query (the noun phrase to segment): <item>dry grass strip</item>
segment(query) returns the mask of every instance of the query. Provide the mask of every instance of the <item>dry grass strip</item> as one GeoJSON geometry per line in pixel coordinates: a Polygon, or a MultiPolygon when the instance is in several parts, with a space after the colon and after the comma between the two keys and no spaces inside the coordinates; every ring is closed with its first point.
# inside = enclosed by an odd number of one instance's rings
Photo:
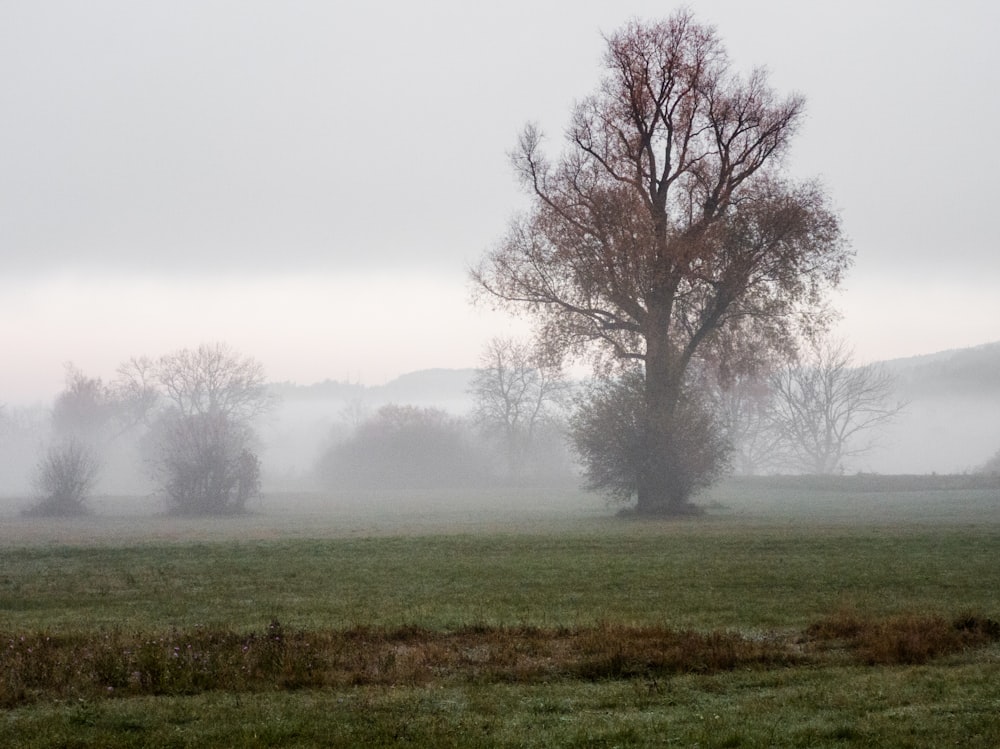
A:
{"type": "Polygon", "coordinates": [[[392,629],[359,627],[345,630],[287,631],[275,620],[264,632],[244,634],[199,628],[151,636],[116,631],[84,635],[0,634],[0,706],[9,707],[44,699],[86,698],[160,694],[192,694],[211,690],[244,691],[372,685],[424,685],[434,683],[539,683],[552,680],[653,679],[681,673],[711,673],[742,668],[770,668],[832,662],[845,657],[866,664],[920,663],[945,654],[981,647],[1000,639],[1000,622],[970,613],[949,621],[939,617],[904,616],[872,621],[846,611],[812,625],[803,633],[753,638],[733,631],[702,632],[609,624],[586,628],[554,628],[473,626],[445,632],[412,627],[392,629]]]}

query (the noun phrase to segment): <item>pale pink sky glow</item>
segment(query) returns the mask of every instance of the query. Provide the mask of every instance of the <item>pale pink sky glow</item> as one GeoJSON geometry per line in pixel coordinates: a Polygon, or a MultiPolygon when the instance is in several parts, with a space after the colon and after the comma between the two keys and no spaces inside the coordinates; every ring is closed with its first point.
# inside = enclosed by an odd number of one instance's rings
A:
{"type": "MultiPolygon", "coordinates": [[[[47,402],[60,390],[65,361],[107,379],[125,359],[220,340],[262,361],[271,379],[310,383],[329,378],[377,384],[418,368],[474,366],[489,336],[526,330],[526,325],[470,305],[466,271],[500,236],[523,200],[507,156],[525,122],[537,122],[557,150],[573,104],[598,86],[602,37],[633,17],[661,18],[674,8],[652,0],[561,0],[480,5],[451,0],[348,5],[321,0],[53,1],[0,3],[0,304],[0,402],[47,402]]],[[[864,361],[906,356],[1000,340],[1000,255],[994,225],[1000,150],[989,146],[1000,114],[999,6],[970,0],[951,3],[695,0],[687,4],[701,21],[715,24],[739,70],[765,65],[778,92],[803,92],[808,113],[787,163],[793,176],[822,179],[842,215],[858,259],[835,301],[844,314],[838,329],[864,361]]]]}

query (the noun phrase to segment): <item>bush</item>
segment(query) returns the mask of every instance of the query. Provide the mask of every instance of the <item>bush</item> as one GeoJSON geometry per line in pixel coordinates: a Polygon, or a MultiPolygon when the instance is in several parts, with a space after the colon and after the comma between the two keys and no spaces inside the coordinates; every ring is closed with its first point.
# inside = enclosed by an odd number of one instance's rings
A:
{"type": "Polygon", "coordinates": [[[35,481],[35,486],[40,498],[39,503],[29,510],[28,514],[41,515],[81,515],[87,512],[85,502],[97,479],[100,468],[99,461],[93,449],[78,439],[70,438],[65,441],[51,446],[38,465],[35,481]]]}
{"type": "Polygon", "coordinates": [[[1000,474],[1000,449],[979,469],[979,473],[990,474],[1000,474]]]}
{"type": "MultiPolygon", "coordinates": [[[[587,489],[607,494],[613,500],[627,502],[637,495],[648,454],[646,447],[648,423],[644,395],[645,380],[641,369],[626,371],[620,378],[597,380],[579,400],[570,423],[570,440],[583,465],[587,489]]],[[[697,391],[689,388],[678,405],[674,421],[679,427],[672,434],[666,451],[656,457],[668,472],[672,493],[683,500],[714,482],[728,466],[729,446],[713,414],[697,391]]]]}
{"type": "Polygon", "coordinates": [[[319,472],[324,480],[336,486],[383,488],[418,488],[460,486],[485,480],[487,474],[486,459],[473,443],[462,422],[439,409],[409,406],[387,405],[359,425],[351,437],[332,448],[321,458],[319,472]]]}
{"type": "Polygon", "coordinates": [[[246,501],[260,492],[260,461],[248,446],[253,436],[251,430],[220,413],[183,415],[172,411],[161,418],[154,431],[153,459],[154,469],[167,495],[170,509],[179,514],[236,514],[245,511],[246,501]]]}

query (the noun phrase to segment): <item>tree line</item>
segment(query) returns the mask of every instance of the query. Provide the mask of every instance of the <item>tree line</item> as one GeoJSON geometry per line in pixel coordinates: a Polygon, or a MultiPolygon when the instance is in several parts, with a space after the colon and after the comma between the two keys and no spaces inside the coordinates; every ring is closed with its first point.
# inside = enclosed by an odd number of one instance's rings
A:
{"type": "Polygon", "coordinates": [[[34,481],[40,501],[30,512],[47,515],[71,515],[86,512],[85,503],[99,477],[110,448],[127,436],[135,436],[146,472],[166,498],[169,511],[185,514],[229,514],[242,512],[248,500],[259,492],[261,469],[253,420],[271,406],[262,366],[253,359],[239,354],[223,344],[204,344],[194,349],[184,349],[153,359],[146,357],[133,358],[121,365],[113,382],[88,376],[72,366],[68,367],[65,388],[56,399],[51,412],[51,443],[39,461],[34,481]]]}

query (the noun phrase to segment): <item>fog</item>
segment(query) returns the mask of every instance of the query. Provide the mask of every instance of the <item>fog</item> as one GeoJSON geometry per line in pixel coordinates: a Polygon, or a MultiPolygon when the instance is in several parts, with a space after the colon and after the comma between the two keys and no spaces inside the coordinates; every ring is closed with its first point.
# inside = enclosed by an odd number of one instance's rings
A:
{"type": "MultiPolygon", "coordinates": [[[[537,440],[517,476],[509,474],[499,445],[480,432],[470,417],[474,401],[470,391],[475,369],[436,369],[410,373],[382,386],[368,387],[356,382],[330,380],[308,386],[285,383],[268,386],[275,405],[256,421],[256,447],[262,459],[263,499],[256,499],[252,507],[273,509],[293,495],[295,503],[316,510],[350,506],[381,507],[394,514],[417,511],[496,511],[497,491],[511,495],[502,502],[518,506],[518,492],[547,490],[554,497],[572,494],[579,500],[580,476],[562,431],[557,427],[537,440]],[[403,410],[417,427],[409,436],[398,437],[389,431],[370,431],[367,441],[352,446],[362,425],[375,423],[386,408],[403,410]]],[[[1000,414],[1000,342],[993,344],[880,363],[894,377],[893,399],[905,402],[905,408],[894,420],[863,436],[875,446],[862,455],[846,460],[839,473],[892,475],[969,474],[980,470],[1000,449],[1000,435],[995,428],[1000,414]]],[[[30,506],[37,494],[33,484],[40,458],[53,439],[52,408],[40,405],[31,407],[5,407],[0,418],[0,511],[9,516],[30,506]]],[[[115,435],[102,451],[100,476],[87,505],[129,515],[165,511],[160,488],[151,478],[142,445],[142,430],[115,435]]],[[[529,512],[539,502],[533,494],[519,509],[529,512]]],[[[604,501],[596,495],[583,504],[600,505],[604,501]]]]}
{"type": "MultiPolygon", "coordinates": [[[[417,417],[440,421],[459,451],[411,468],[410,482],[448,494],[462,486],[555,486],[572,493],[580,484],[564,441],[552,434],[517,481],[503,472],[497,450],[472,424],[468,383],[485,341],[497,334],[526,335],[528,324],[470,304],[466,270],[501,236],[511,216],[525,204],[507,157],[523,124],[535,121],[557,147],[573,107],[597,85],[604,35],[631,18],[660,18],[670,10],[649,0],[472,6],[447,0],[348,7],[318,2],[57,2],[0,5],[0,110],[6,133],[0,144],[0,406],[0,502],[8,516],[32,501],[38,461],[54,438],[51,417],[66,361],[109,383],[127,358],[222,340],[262,363],[277,402],[255,425],[264,497],[290,492],[322,504],[338,491],[335,453],[385,406],[413,407],[417,417]]],[[[736,0],[697,0],[689,5],[699,19],[716,25],[739,70],[765,65],[778,91],[804,93],[809,111],[787,160],[790,175],[820,178],[840,211],[858,260],[832,301],[841,315],[835,327],[864,361],[886,361],[906,409],[877,433],[878,447],[842,465],[847,474],[948,474],[975,471],[1000,449],[1000,356],[1000,298],[995,289],[999,263],[992,220],[999,152],[981,145],[1000,113],[1000,50],[992,39],[1000,11],[986,3],[847,2],[823,7],[779,0],[749,6],[736,0]]],[[[96,512],[163,511],[137,431],[107,439],[92,504],[96,512]]],[[[351,489],[399,491],[374,479],[402,469],[375,468],[351,489]]]]}

